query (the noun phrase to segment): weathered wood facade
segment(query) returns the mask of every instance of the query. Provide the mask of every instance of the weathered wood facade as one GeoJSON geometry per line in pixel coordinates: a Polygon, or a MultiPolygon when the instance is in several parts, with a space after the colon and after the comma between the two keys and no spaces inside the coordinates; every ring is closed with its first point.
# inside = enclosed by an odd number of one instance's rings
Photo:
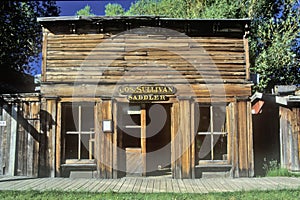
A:
{"type": "Polygon", "coordinates": [[[281,146],[280,150],[281,162],[281,166],[288,169],[292,171],[300,171],[300,120],[299,122],[300,116],[300,111],[299,104],[300,106],[299,102],[297,107],[292,106],[288,107],[280,106],[279,110],[280,122],[280,138],[281,146]]]}
{"type": "MultiPolygon", "coordinates": [[[[265,152],[258,152],[265,157],[266,164],[271,161],[276,160],[282,168],[285,168],[291,171],[300,171],[300,120],[300,94],[295,95],[295,88],[294,91],[290,91],[283,94],[265,94],[257,93],[253,95],[252,99],[254,129],[254,139],[258,138],[256,142],[254,142],[255,148],[259,148],[257,143],[265,142],[263,144],[265,152]],[[255,112],[258,104],[260,104],[260,112],[255,112]]],[[[285,88],[291,88],[291,86],[279,86],[285,88]]]]}
{"type": "Polygon", "coordinates": [[[17,175],[38,177],[40,168],[39,156],[42,156],[43,148],[40,142],[43,137],[40,133],[40,101],[39,94],[15,94],[13,95],[1,95],[0,102],[0,119],[1,123],[0,130],[0,175],[9,175],[13,176],[17,175]]]}
{"type": "Polygon", "coordinates": [[[39,171],[38,176],[67,176],[77,171],[89,171],[91,177],[114,178],[125,176],[146,176],[171,174],[173,178],[196,178],[217,174],[234,177],[250,177],[254,175],[251,106],[249,99],[251,92],[251,83],[249,79],[249,63],[247,35],[249,20],[199,20],[167,19],[156,17],[90,17],[86,18],[68,17],[40,18],[39,22],[43,25],[43,58],[40,108],[41,126],[39,146],[39,171]]]}

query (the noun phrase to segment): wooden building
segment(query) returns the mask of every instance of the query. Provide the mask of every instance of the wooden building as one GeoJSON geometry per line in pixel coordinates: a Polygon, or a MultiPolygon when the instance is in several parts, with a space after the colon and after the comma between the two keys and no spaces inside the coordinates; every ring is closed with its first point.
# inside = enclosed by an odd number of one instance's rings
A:
{"type": "Polygon", "coordinates": [[[39,156],[43,156],[43,147],[40,142],[44,139],[40,132],[41,125],[40,122],[40,116],[44,116],[40,112],[40,95],[37,93],[19,93],[17,94],[12,94],[0,95],[0,175],[5,175],[14,176],[19,175],[23,176],[36,177],[39,175],[39,169],[40,160],[39,156]]]}
{"type": "Polygon", "coordinates": [[[262,168],[261,164],[264,160],[267,164],[275,159],[282,168],[286,168],[290,171],[300,171],[300,104],[300,93],[296,90],[296,86],[277,86],[277,88],[282,88],[275,94],[268,94],[256,93],[251,97],[253,106],[253,122],[254,126],[253,130],[254,134],[254,150],[256,158],[255,162],[260,164],[255,168],[262,168]],[[264,156],[260,158],[259,156],[264,156]]]}
{"type": "Polygon", "coordinates": [[[249,19],[208,20],[202,19],[173,19],[147,16],[137,17],[96,17],[73,17],[39,18],[38,20],[43,27],[43,57],[41,91],[41,111],[46,113],[41,119],[43,140],[38,144],[44,148],[40,152],[39,176],[68,176],[78,171],[88,172],[90,177],[115,178],[126,176],[151,176],[168,175],[174,178],[196,178],[214,175],[236,177],[254,177],[254,167],[250,94],[252,85],[249,79],[248,31],[249,19]]]}

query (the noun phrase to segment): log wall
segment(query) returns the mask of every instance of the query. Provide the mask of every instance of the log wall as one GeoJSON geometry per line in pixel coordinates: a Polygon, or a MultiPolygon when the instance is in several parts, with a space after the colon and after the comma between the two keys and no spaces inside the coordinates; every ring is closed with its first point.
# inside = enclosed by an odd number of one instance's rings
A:
{"type": "Polygon", "coordinates": [[[116,85],[153,83],[160,84],[173,84],[177,89],[177,94],[181,96],[204,97],[211,97],[213,92],[215,96],[229,97],[240,96],[249,96],[251,92],[251,85],[248,81],[249,77],[249,67],[248,40],[242,37],[228,37],[217,35],[212,37],[196,35],[190,37],[178,32],[147,33],[147,32],[138,33],[127,31],[118,35],[110,33],[69,34],[58,32],[51,32],[54,27],[44,28],[43,69],[43,82],[42,93],[46,96],[88,96],[92,95],[105,96],[118,95],[116,85]]]}
{"type": "Polygon", "coordinates": [[[145,72],[147,72],[147,79],[152,80],[167,79],[168,82],[182,82],[182,79],[190,81],[203,81],[217,78],[229,82],[236,82],[245,80],[246,76],[246,66],[245,53],[243,39],[192,37],[194,38],[173,38],[170,36],[158,35],[153,38],[149,35],[139,36],[135,34],[122,36],[121,38],[111,39],[115,36],[108,36],[101,34],[77,35],[57,35],[49,34],[47,38],[47,45],[45,82],[71,82],[75,81],[86,82],[116,83],[124,79],[135,82],[141,78],[145,78],[145,72]]]}

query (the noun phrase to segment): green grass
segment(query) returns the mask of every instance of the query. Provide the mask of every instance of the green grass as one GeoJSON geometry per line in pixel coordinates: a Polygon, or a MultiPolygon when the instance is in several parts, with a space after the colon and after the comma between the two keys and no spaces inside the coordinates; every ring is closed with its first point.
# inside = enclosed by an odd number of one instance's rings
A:
{"type": "Polygon", "coordinates": [[[99,193],[77,192],[71,192],[49,191],[42,192],[34,191],[0,191],[0,199],[10,200],[23,200],[27,199],[33,200],[38,199],[57,200],[55,199],[64,200],[74,200],[78,199],[91,200],[102,200],[118,199],[123,200],[140,199],[153,200],[157,199],[161,200],[170,199],[186,200],[195,199],[212,200],[216,199],[229,200],[249,200],[254,199],[261,200],[269,200],[280,199],[284,200],[293,199],[299,199],[300,195],[300,188],[294,190],[288,189],[282,190],[260,191],[251,191],[218,193],[200,194],[184,194],[162,193],[153,193],[149,194],[137,193],[116,193],[112,192],[106,193],[99,193]]]}
{"type": "Polygon", "coordinates": [[[264,165],[263,163],[263,168],[266,172],[266,176],[269,177],[283,176],[288,177],[300,177],[300,173],[298,172],[292,172],[285,168],[282,168],[278,162],[277,160],[272,160],[267,163],[266,164],[266,159],[264,165]]]}
{"type": "Polygon", "coordinates": [[[269,170],[268,169],[266,176],[269,177],[283,176],[290,177],[300,177],[300,174],[299,173],[295,173],[291,172],[284,168],[277,168],[269,170]]]}

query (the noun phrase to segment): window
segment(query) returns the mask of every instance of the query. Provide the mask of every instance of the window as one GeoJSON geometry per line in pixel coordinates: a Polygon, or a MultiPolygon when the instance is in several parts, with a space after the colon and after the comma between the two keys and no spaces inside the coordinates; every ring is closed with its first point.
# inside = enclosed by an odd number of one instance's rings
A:
{"type": "Polygon", "coordinates": [[[88,103],[74,104],[69,103],[67,104],[63,104],[62,119],[62,129],[64,133],[64,143],[63,145],[64,157],[67,161],[69,159],[82,160],[87,159],[91,160],[94,159],[93,153],[94,151],[95,136],[94,129],[94,103],[88,103]]]}
{"type": "Polygon", "coordinates": [[[199,124],[197,136],[197,148],[198,158],[200,162],[203,160],[207,161],[211,161],[222,160],[222,161],[227,160],[227,141],[226,118],[226,106],[199,105],[199,124]]]}

